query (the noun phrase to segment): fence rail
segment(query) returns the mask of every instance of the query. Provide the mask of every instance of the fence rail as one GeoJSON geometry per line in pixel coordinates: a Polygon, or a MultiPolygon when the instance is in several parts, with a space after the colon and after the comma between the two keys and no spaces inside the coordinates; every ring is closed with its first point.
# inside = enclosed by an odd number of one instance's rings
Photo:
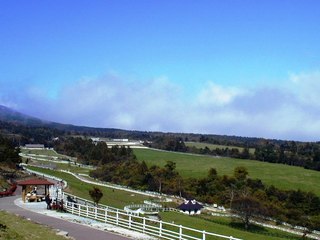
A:
{"type": "Polygon", "coordinates": [[[178,240],[208,240],[219,239],[240,240],[240,239],[229,236],[222,235],[190,228],[175,224],[139,216],[128,214],[125,212],[118,209],[101,207],[97,207],[90,205],[85,205],[77,203],[65,201],[64,206],[67,211],[72,214],[115,225],[131,230],[137,231],[143,233],[163,239],[178,240]]]}

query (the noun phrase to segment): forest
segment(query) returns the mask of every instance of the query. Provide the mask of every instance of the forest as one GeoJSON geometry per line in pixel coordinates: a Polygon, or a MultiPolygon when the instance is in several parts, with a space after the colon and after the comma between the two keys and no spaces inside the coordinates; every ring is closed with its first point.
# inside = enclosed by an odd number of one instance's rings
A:
{"type": "Polygon", "coordinates": [[[21,161],[19,154],[19,148],[16,148],[14,144],[9,140],[0,135],[0,165],[5,165],[15,169],[17,163],[18,165],[21,161]]]}

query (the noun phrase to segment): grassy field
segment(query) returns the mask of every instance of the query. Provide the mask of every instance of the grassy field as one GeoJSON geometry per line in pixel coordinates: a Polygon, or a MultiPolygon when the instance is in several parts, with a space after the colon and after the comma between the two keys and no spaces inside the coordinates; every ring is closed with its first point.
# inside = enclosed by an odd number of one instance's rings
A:
{"type": "MultiPolygon", "coordinates": [[[[207,147],[211,150],[222,149],[228,148],[230,149],[234,148],[240,150],[238,151],[242,152],[244,148],[235,146],[220,145],[207,143],[199,142],[185,142],[185,145],[189,147],[203,148],[207,147]]],[[[255,151],[255,148],[249,148],[249,151],[252,155],[255,151]]]]}
{"type": "Polygon", "coordinates": [[[36,165],[43,168],[47,168],[63,170],[70,171],[74,173],[81,174],[89,174],[90,170],[91,169],[80,167],[77,165],[70,163],[72,164],[58,163],[60,162],[45,161],[43,160],[39,161],[32,159],[33,160],[29,160],[28,164],[35,165],[36,165]]]}
{"type": "Polygon", "coordinates": [[[20,149],[21,153],[28,154],[42,155],[46,155],[48,158],[53,157],[57,157],[63,159],[70,159],[72,158],[65,155],[59,154],[53,150],[51,149],[22,149],[24,148],[20,149]]]}
{"type": "MultiPolygon", "coordinates": [[[[241,228],[241,224],[236,222],[232,222],[231,218],[219,217],[213,217],[207,216],[203,217],[195,216],[188,216],[180,213],[170,212],[164,212],[160,214],[162,218],[169,222],[173,222],[176,224],[180,224],[187,227],[192,227],[196,224],[198,229],[201,229],[206,231],[224,235],[231,236],[247,240],[275,240],[288,239],[297,240],[302,238],[295,235],[280,231],[257,226],[253,226],[247,231],[241,228]]],[[[222,239],[220,238],[215,238],[210,236],[206,238],[207,240],[216,239],[222,239]]]]}
{"type": "Polygon", "coordinates": [[[0,240],[40,240],[44,239],[57,240],[66,240],[66,237],[56,235],[56,231],[47,227],[30,221],[12,214],[10,214],[4,211],[0,211],[0,240]]]}
{"type": "MultiPolygon", "coordinates": [[[[122,209],[127,205],[134,204],[142,204],[144,199],[145,200],[149,198],[145,196],[137,194],[133,194],[125,191],[113,189],[105,187],[96,186],[101,189],[103,193],[103,196],[100,203],[108,205],[114,207],[122,209]]],[[[93,188],[94,184],[88,184],[80,181],[76,178],[70,174],[52,170],[29,166],[30,169],[54,176],[63,179],[67,181],[69,186],[66,191],[74,195],[87,199],[91,199],[89,195],[89,190],[93,188]]]]}
{"type": "Polygon", "coordinates": [[[176,168],[183,177],[192,177],[199,178],[207,175],[209,168],[216,168],[219,175],[232,175],[235,167],[239,166],[243,166],[247,168],[251,178],[257,178],[262,180],[267,185],[273,185],[282,189],[300,189],[304,191],[311,191],[320,196],[320,188],[317,186],[320,181],[320,172],[304,169],[300,167],[269,163],[251,160],[247,160],[227,158],[204,156],[195,155],[171,152],[166,152],[148,149],[134,149],[134,153],[139,161],[145,161],[148,166],[155,165],[164,166],[168,160],[176,163],[176,168]]]}
{"type": "MultiPolygon", "coordinates": [[[[176,224],[180,224],[189,227],[230,236],[241,238],[247,240],[286,240],[290,239],[295,240],[301,239],[296,236],[282,232],[260,227],[254,227],[252,231],[246,231],[239,228],[239,225],[233,226],[230,219],[218,217],[214,217],[206,215],[209,219],[203,219],[174,212],[166,212],[160,213],[162,221],[173,222],[176,224]]],[[[126,205],[134,203],[142,203],[143,200],[148,199],[148,197],[136,194],[133,195],[128,192],[117,190],[113,190],[109,188],[98,187],[103,190],[104,195],[100,203],[119,208],[122,208],[126,205]]],[[[80,182],[79,180],[68,174],[34,167],[30,167],[30,169],[56,176],[65,179],[69,185],[68,192],[83,198],[90,199],[88,192],[92,187],[94,185],[80,182]]],[[[219,238],[208,237],[207,240],[214,240],[219,238]]]]}

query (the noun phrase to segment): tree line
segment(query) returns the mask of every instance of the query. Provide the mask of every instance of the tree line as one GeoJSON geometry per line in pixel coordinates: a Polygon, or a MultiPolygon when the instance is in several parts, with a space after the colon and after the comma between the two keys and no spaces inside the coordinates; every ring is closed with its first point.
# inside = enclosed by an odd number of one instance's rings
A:
{"type": "Polygon", "coordinates": [[[75,137],[69,137],[67,138],[63,138],[58,141],[56,141],[54,147],[57,152],[73,157],[76,157],[82,164],[99,166],[105,164],[115,162],[120,162],[124,160],[130,160],[136,158],[131,148],[121,147],[117,146],[113,146],[110,148],[103,142],[95,143],[90,139],[75,137]]]}
{"type": "Polygon", "coordinates": [[[0,133],[11,140],[15,146],[22,146],[28,143],[38,143],[43,144],[47,147],[53,147],[56,143],[52,140],[57,137],[64,138],[71,136],[93,136],[111,138],[124,138],[144,140],[147,145],[152,147],[171,151],[175,151],[222,156],[245,159],[253,159],[266,162],[279,163],[297,166],[319,171],[320,169],[320,142],[303,142],[256,138],[218,135],[209,135],[185,133],[169,133],[138,131],[129,131],[117,129],[81,127],[77,126],[54,123],[50,122],[46,123],[39,120],[25,120],[21,117],[17,119],[11,117],[9,121],[0,121],[0,133]],[[210,149],[207,147],[202,148],[192,147],[187,147],[184,141],[191,141],[222,145],[227,147],[222,148],[210,149]],[[253,153],[249,151],[249,147],[256,149],[253,153]]]}

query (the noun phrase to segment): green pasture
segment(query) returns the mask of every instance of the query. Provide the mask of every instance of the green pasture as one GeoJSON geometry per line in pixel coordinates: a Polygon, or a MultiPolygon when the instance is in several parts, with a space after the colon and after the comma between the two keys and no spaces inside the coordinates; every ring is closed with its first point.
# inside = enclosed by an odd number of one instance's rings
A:
{"type": "Polygon", "coordinates": [[[177,171],[185,178],[191,177],[200,178],[206,176],[210,168],[216,168],[219,175],[232,175],[235,167],[240,166],[246,167],[249,173],[249,177],[256,179],[257,178],[262,180],[266,184],[275,186],[282,189],[300,189],[304,191],[311,191],[320,196],[320,188],[317,186],[320,181],[320,172],[306,169],[300,167],[290,166],[282,164],[277,164],[258,161],[218,157],[204,156],[173,152],[167,152],[149,149],[134,149],[134,153],[139,161],[145,161],[148,166],[155,165],[164,166],[168,160],[175,162],[177,171]]]}
{"type": "MultiPolygon", "coordinates": [[[[244,148],[242,147],[233,146],[223,145],[214,144],[199,142],[185,142],[185,145],[189,147],[203,148],[208,147],[210,150],[223,149],[229,148],[230,149],[234,148],[239,150],[239,152],[242,152],[244,148]]],[[[249,151],[252,155],[255,152],[255,148],[249,148],[249,151]]]]}
{"type": "MultiPolygon", "coordinates": [[[[296,236],[286,233],[261,227],[253,227],[253,231],[245,231],[238,226],[232,226],[230,219],[224,218],[214,218],[208,215],[203,215],[210,219],[208,219],[191,216],[175,212],[164,212],[159,214],[163,221],[184,225],[184,226],[216,233],[241,238],[247,240],[253,240],[257,239],[265,240],[269,240],[301,239],[296,236]]],[[[149,197],[137,194],[134,194],[120,190],[113,190],[109,188],[97,186],[102,190],[104,195],[100,203],[123,209],[124,206],[131,204],[136,204],[141,203],[149,197]]],[[[52,170],[43,169],[35,167],[28,167],[28,168],[64,179],[68,182],[69,186],[67,191],[75,195],[83,198],[90,199],[88,192],[92,187],[92,184],[83,183],[71,175],[64,173],[52,170]]],[[[218,240],[222,238],[216,238],[208,237],[207,240],[218,240]]]]}

